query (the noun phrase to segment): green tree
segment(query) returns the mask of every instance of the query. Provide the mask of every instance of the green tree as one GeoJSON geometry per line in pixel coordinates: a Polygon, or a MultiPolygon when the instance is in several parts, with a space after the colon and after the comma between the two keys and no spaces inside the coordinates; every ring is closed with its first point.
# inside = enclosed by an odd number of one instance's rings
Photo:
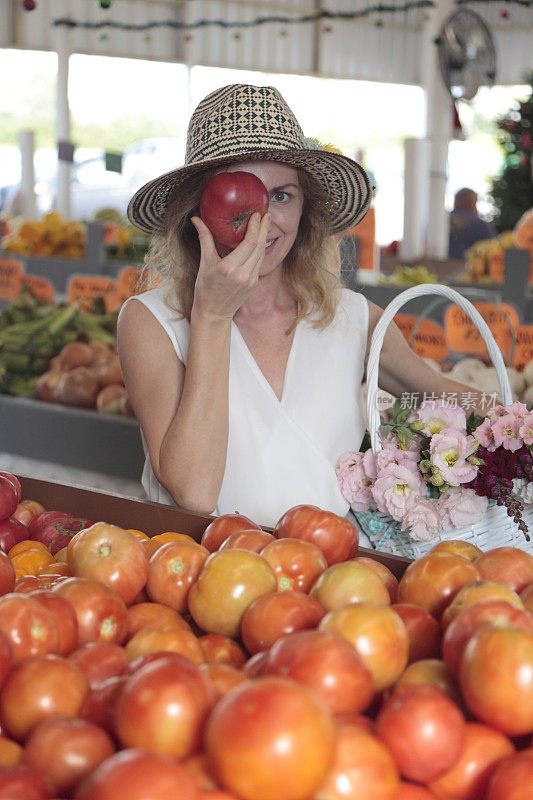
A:
{"type": "Polygon", "coordinates": [[[525,211],[533,207],[533,71],[525,77],[525,81],[531,88],[529,97],[521,102],[517,101],[512,109],[497,121],[497,139],[503,150],[503,164],[500,173],[494,177],[490,191],[494,209],[494,223],[498,231],[512,230],[519,219],[525,211]]]}

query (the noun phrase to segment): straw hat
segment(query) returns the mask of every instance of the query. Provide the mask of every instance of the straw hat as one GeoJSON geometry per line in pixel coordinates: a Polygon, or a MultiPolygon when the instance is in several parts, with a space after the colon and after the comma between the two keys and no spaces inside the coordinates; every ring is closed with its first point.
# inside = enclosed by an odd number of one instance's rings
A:
{"type": "Polygon", "coordinates": [[[304,169],[320,183],[328,196],[331,216],[330,233],[338,233],[351,227],[361,220],[368,210],[373,195],[368,176],[362,167],[348,157],[321,149],[306,139],[293,113],[276,88],[234,84],[215,90],[200,102],[192,115],[188,129],[185,165],[148,182],[133,195],[128,208],[128,217],[133,224],[149,233],[162,232],[166,207],[173,195],[190,176],[211,167],[239,161],[260,160],[275,161],[304,169]]]}

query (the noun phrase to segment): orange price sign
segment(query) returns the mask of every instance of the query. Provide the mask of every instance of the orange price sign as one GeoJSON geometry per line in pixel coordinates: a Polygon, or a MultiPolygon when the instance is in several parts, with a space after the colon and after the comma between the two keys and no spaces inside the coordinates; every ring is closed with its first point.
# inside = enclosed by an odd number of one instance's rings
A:
{"type": "Polygon", "coordinates": [[[77,274],[70,276],[67,287],[67,301],[71,303],[74,302],[80,302],[80,307],[85,310],[90,310],[92,307],[91,301],[99,297],[104,299],[106,311],[111,312],[120,307],[121,302],[116,282],[110,278],[93,275],[81,275],[77,274]]]}
{"type": "Polygon", "coordinates": [[[443,327],[438,323],[430,319],[420,319],[414,315],[401,314],[397,314],[394,319],[401,331],[404,337],[418,356],[430,358],[438,362],[445,360],[448,354],[448,348],[443,327]]]}
{"type": "MultiPolygon", "coordinates": [[[[475,356],[487,356],[487,348],[480,334],[468,315],[462,308],[455,304],[450,304],[446,309],[444,315],[444,327],[448,345],[454,351],[475,356]]],[[[510,359],[516,335],[516,330],[520,323],[517,310],[507,303],[492,303],[480,301],[473,303],[487,324],[500,350],[510,359]]]]}
{"type": "Polygon", "coordinates": [[[513,366],[517,369],[522,370],[533,358],[533,325],[519,325],[516,331],[516,341],[513,362],[513,366]]]}
{"type": "Polygon", "coordinates": [[[49,304],[54,304],[56,295],[55,289],[51,281],[40,276],[24,274],[22,278],[22,284],[37,299],[49,304]]]}
{"type": "Polygon", "coordinates": [[[22,287],[22,281],[25,271],[23,262],[17,259],[0,258],[0,299],[5,300],[14,300],[19,294],[22,287]]]}

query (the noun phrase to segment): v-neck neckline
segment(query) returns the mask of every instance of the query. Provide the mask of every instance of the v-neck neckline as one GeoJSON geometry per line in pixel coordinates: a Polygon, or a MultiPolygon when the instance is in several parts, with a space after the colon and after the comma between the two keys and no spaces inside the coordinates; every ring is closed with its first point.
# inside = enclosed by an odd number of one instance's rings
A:
{"type": "Polygon", "coordinates": [[[283,406],[287,396],[292,364],[294,359],[295,347],[301,325],[299,322],[295,328],[287,360],[284,373],[281,397],[279,398],[256,361],[245,340],[237,324],[232,320],[232,326],[240,343],[244,353],[252,368],[259,380],[267,391],[271,394],[278,405],[283,406]]]}

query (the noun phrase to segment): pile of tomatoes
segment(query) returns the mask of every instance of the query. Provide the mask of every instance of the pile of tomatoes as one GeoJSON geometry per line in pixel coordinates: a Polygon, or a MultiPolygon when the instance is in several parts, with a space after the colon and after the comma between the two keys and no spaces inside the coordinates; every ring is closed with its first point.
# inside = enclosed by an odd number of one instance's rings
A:
{"type": "Polygon", "coordinates": [[[358,554],[358,533],[348,520],[309,505],[289,509],[270,533],[238,513],[213,519],[199,543],[183,532],[164,532],[151,538],[140,531],[70,516],[21,497],[17,477],[3,472],[0,476],[0,510],[25,528],[25,536],[0,553],[0,800],[376,800],[525,800],[533,797],[533,555],[507,546],[484,553],[461,541],[442,543],[409,566],[399,578],[380,561],[358,554]],[[67,541],[50,534],[50,523],[62,521],[59,532],[67,541]]]}

